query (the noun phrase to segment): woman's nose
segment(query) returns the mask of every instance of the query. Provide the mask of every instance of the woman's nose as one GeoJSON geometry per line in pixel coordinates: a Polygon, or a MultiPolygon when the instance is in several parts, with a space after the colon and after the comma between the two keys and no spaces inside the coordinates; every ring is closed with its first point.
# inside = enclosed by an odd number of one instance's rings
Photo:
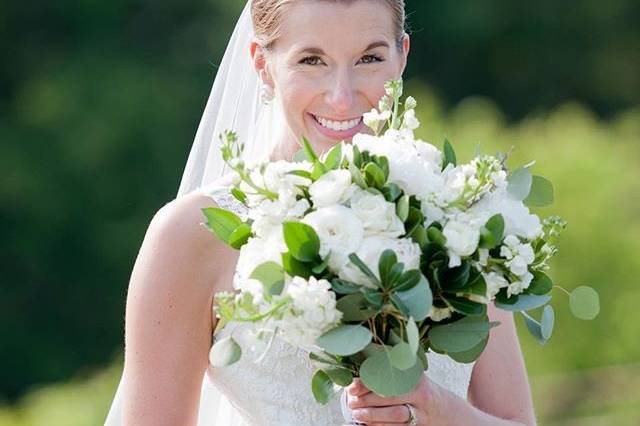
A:
{"type": "Polygon", "coordinates": [[[353,108],[354,102],[354,96],[355,90],[352,79],[348,72],[339,72],[335,77],[331,83],[326,94],[326,101],[331,108],[338,114],[342,114],[346,115],[350,113],[353,108]]]}

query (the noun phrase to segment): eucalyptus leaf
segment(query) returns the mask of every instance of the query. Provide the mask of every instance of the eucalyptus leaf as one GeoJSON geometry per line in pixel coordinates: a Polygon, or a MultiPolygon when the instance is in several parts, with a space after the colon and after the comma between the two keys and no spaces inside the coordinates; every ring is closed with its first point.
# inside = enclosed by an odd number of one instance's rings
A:
{"type": "Polygon", "coordinates": [[[431,309],[433,297],[427,280],[421,273],[419,282],[409,289],[404,291],[397,291],[395,294],[407,307],[411,316],[417,321],[420,321],[426,318],[431,309]]]}
{"type": "Polygon", "coordinates": [[[411,391],[419,382],[423,374],[423,369],[421,363],[416,363],[410,368],[403,370],[398,369],[393,366],[386,351],[377,351],[367,358],[362,364],[360,368],[360,377],[365,386],[377,394],[384,397],[397,396],[405,394],[411,391]]]}
{"type": "Polygon", "coordinates": [[[448,354],[451,358],[460,363],[471,363],[477,360],[484,350],[488,342],[489,338],[489,333],[488,335],[472,348],[468,350],[460,352],[449,352],[448,354]]]}
{"type": "Polygon", "coordinates": [[[419,347],[419,330],[414,320],[411,316],[408,320],[406,325],[407,341],[411,349],[414,354],[416,353],[419,347]]]}
{"type": "Polygon", "coordinates": [[[311,381],[312,392],[316,401],[323,405],[327,404],[335,394],[333,383],[328,375],[325,371],[321,370],[317,370],[314,374],[311,381]]]}
{"type": "Polygon", "coordinates": [[[533,337],[542,345],[546,344],[547,340],[543,337],[541,324],[525,312],[520,312],[524,319],[528,330],[533,337]]]}
{"type": "Polygon", "coordinates": [[[598,314],[600,309],[599,296],[597,292],[593,288],[586,286],[579,286],[570,293],[570,309],[573,315],[579,319],[588,320],[594,319],[598,314]]]}
{"type": "Polygon", "coordinates": [[[496,322],[489,322],[486,316],[468,316],[454,322],[446,324],[434,326],[430,329],[428,334],[432,347],[448,353],[453,352],[463,352],[472,349],[488,335],[491,328],[499,324],[496,322]]]}
{"type": "Polygon", "coordinates": [[[533,207],[541,207],[551,205],[554,201],[554,194],[552,182],[541,176],[535,175],[532,178],[531,189],[529,194],[523,201],[525,205],[533,207]]]}
{"type": "Polygon", "coordinates": [[[533,278],[527,290],[528,293],[536,295],[544,295],[549,293],[553,287],[553,283],[549,277],[543,272],[539,271],[533,271],[533,278]]]}
{"type": "Polygon", "coordinates": [[[365,275],[379,288],[383,287],[382,286],[379,279],[357,255],[356,253],[351,253],[348,257],[351,262],[365,275]]]}
{"type": "Polygon", "coordinates": [[[541,321],[541,332],[542,336],[545,340],[549,340],[552,334],[554,325],[555,316],[554,311],[551,305],[546,305],[543,310],[541,321]]]}
{"type": "Polygon", "coordinates": [[[222,367],[230,365],[238,361],[241,356],[241,348],[237,342],[230,336],[227,336],[215,342],[212,347],[209,356],[211,364],[215,367],[222,367]]]}
{"type": "Polygon", "coordinates": [[[350,385],[353,380],[353,376],[351,372],[345,368],[334,366],[336,367],[327,367],[323,368],[333,383],[343,387],[350,385]]]}
{"type": "Polygon", "coordinates": [[[251,274],[249,278],[259,280],[263,285],[266,293],[272,295],[280,295],[284,286],[284,270],[280,265],[273,261],[269,261],[258,265],[251,274]]]}
{"type": "Polygon", "coordinates": [[[371,309],[366,302],[364,295],[358,291],[357,293],[349,294],[338,299],[336,304],[336,308],[343,313],[342,322],[353,322],[355,321],[359,322],[367,320],[377,312],[375,309],[371,309]]]}
{"type": "Polygon", "coordinates": [[[512,304],[503,303],[499,302],[496,297],[495,306],[501,309],[511,311],[526,311],[537,308],[548,303],[551,299],[551,295],[519,294],[516,302],[512,304]]]}
{"type": "Polygon", "coordinates": [[[508,183],[507,188],[508,194],[515,200],[520,201],[526,199],[530,192],[532,184],[532,174],[528,168],[520,167],[512,172],[507,179],[508,183]]]}
{"type": "Polygon", "coordinates": [[[411,346],[407,342],[402,341],[391,348],[388,355],[391,365],[396,368],[400,370],[406,370],[412,367],[416,364],[417,360],[416,356],[416,352],[412,350],[411,346]]]}
{"type": "Polygon", "coordinates": [[[371,342],[372,336],[371,331],[367,328],[360,325],[343,324],[328,331],[316,339],[316,343],[329,354],[345,356],[354,354],[362,350],[371,342]]]}

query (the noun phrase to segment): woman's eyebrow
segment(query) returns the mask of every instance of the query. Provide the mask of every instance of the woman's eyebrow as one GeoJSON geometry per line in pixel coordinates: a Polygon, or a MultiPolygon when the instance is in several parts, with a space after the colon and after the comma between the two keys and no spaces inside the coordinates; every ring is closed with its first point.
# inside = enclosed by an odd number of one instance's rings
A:
{"type": "MultiPolygon", "coordinates": [[[[308,54],[325,55],[325,52],[321,48],[313,46],[303,47],[297,50],[296,54],[304,54],[302,53],[308,54]]],[[[378,47],[389,47],[389,44],[383,40],[379,40],[381,41],[376,41],[369,44],[363,51],[364,52],[371,50],[378,47]]]]}

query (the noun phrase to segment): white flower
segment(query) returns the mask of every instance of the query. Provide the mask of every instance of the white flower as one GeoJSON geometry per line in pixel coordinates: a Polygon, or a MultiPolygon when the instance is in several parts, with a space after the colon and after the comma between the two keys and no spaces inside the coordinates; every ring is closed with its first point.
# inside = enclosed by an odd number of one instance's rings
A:
{"type": "Polygon", "coordinates": [[[409,109],[404,113],[402,127],[403,129],[414,130],[420,126],[420,124],[417,118],[416,119],[415,110],[413,109],[409,109]]]}
{"type": "Polygon", "coordinates": [[[416,150],[421,160],[428,164],[433,171],[440,171],[441,166],[442,162],[442,152],[436,147],[430,143],[422,140],[415,140],[415,146],[416,150]]]}
{"type": "Polygon", "coordinates": [[[360,245],[362,241],[364,233],[363,224],[356,214],[350,208],[340,205],[335,205],[321,208],[310,213],[302,219],[302,222],[311,226],[316,232],[320,240],[320,254],[323,258],[330,252],[329,262],[329,266],[334,272],[340,269],[348,260],[348,255],[356,250],[360,245]]]}
{"type": "Polygon", "coordinates": [[[350,200],[350,206],[353,211],[360,219],[364,227],[364,235],[370,235],[377,234],[392,237],[398,237],[404,233],[404,226],[402,222],[396,214],[396,205],[387,201],[382,195],[364,190],[358,189],[350,200]]]}
{"type": "Polygon", "coordinates": [[[534,251],[529,243],[521,243],[518,237],[514,235],[508,235],[504,240],[504,244],[500,249],[500,255],[506,258],[505,266],[506,266],[510,269],[512,273],[520,277],[526,274],[528,270],[528,265],[534,261],[535,257],[534,251]]]}
{"type": "Polygon", "coordinates": [[[363,121],[367,127],[371,128],[374,132],[378,131],[383,123],[390,118],[391,112],[390,110],[386,110],[379,113],[375,108],[370,111],[363,114],[363,121]]]}
{"type": "MultiPolygon", "coordinates": [[[[378,264],[380,256],[385,249],[392,249],[396,254],[398,261],[404,263],[405,270],[418,269],[419,265],[421,251],[419,245],[408,238],[395,239],[382,236],[370,236],[364,238],[361,245],[355,252],[368,268],[379,278],[378,264]]],[[[375,284],[355,265],[350,260],[337,272],[340,278],[371,288],[375,288],[375,284]]]]}
{"type": "Polygon", "coordinates": [[[256,296],[260,293],[255,284],[249,278],[256,266],[268,261],[272,261],[281,264],[281,252],[286,250],[286,246],[281,232],[279,233],[273,233],[269,239],[250,237],[246,244],[241,247],[233,280],[234,288],[243,291],[248,291],[256,296]]]}
{"type": "Polygon", "coordinates": [[[509,283],[502,274],[494,271],[487,273],[482,273],[486,283],[487,287],[486,298],[490,301],[494,299],[496,294],[500,291],[500,289],[509,285],[509,283]]]}
{"type": "Polygon", "coordinates": [[[309,191],[314,207],[318,208],[342,203],[346,201],[354,189],[351,182],[351,174],[348,170],[342,169],[338,169],[327,172],[309,186],[309,191]]]}
{"type": "Polygon", "coordinates": [[[512,294],[520,294],[524,289],[528,288],[533,278],[533,274],[527,271],[526,273],[519,277],[519,280],[514,282],[510,283],[507,288],[507,297],[511,297],[512,294]]]}
{"type": "Polygon", "coordinates": [[[445,246],[448,250],[449,258],[449,268],[461,265],[461,256],[468,256],[474,253],[478,245],[480,234],[479,230],[482,223],[471,215],[463,214],[459,214],[447,222],[443,229],[443,233],[446,238],[445,246]]]}
{"type": "Polygon", "coordinates": [[[287,285],[285,293],[292,298],[291,309],[280,321],[280,327],[283,337],[296,347],[308,347],[313,344],[318,337],[338,324],[342,317],[342,313],[336,307],[335,293],[331,289],[331,284],[325,279],[318,280],[314,277],[310,277],[308,281],[300,277],[294,277],[287,285]]]}

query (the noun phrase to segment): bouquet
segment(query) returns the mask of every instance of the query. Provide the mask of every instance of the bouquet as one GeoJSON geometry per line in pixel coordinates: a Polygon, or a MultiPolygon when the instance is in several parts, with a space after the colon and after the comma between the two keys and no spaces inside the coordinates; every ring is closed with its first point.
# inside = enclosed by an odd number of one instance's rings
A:
{"type": "MultiPolygon", "coordinates": [[[[377,107],[362,117],[373,134],[356,134],[350,143],[341,142],[319,156],[304,137],[294,161],[274,161],[248,167],[241,159],[243,146],[231,130],[222,134],[222,156],[235,175],[231,193],[249,209],[245,220],[222,208],[204,208],[205,227],[240,252],[233,283],[235,291],[216,294],[215,306],[220,328],[232,321],[253,323],[254,337],[268,350],[270,341],[277,337],[306,350],[317,369],[311,381],[311,391],[319,403],[327,403],[335,392],[358,376],[369,389],[384,397],[410,392],[428,367],[426,353],[428,349],[467,364],[476,360],[485,348],[494,323],[487,317],[487,305],[492,303],[499,308],[520,313],[534,337],[543,345],[551,337],[555,314],[549,302],[554,285],[548,275],[549,263],[557,250],[554,242],[567,223],[556,215],[541,220],[528,207],[549,205],[554,199],[550,181],[531,172],[532,163],[510,170],[506,167],[507,154],[477,155],[470,162],[459,165],[452,145],[445,139],[442,151],[413,135],[419,124],[415,114],[416,100],[410,96],[402,101],[402,80],[391,80],[385,85],[386,93],[377,107]],[[528,312],[544,306],[539,320],[528,312]]],[[[591,320],[598,312],[598,298],[593,288],[582,286],[570,293],[570,308],[577,317],[591,320]]],[[[212,364],[223,367],[240,359],[242,350],[232,335],[214,344],[210,356],[212,364]]]]}

